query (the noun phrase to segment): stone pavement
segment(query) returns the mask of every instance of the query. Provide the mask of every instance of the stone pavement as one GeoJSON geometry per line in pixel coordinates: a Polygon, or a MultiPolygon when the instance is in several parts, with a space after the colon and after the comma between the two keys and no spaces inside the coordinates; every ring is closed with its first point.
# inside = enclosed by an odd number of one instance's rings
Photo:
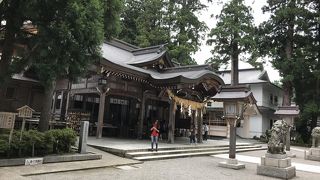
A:
{"type": "MultiPolygon", "coordinates": [[[[301,147],[297,147],[293,146],[292,148],[291,146],[291,150],[296,156],[295,158],[291,158],[292,165],[296,167],[297,171],[302,171],[314,173],[318,173],[320,178],[320,165],[319,161],[315,161],[307,160],[304,159],[304,150],[307,150],[308,148],[301,147]]],[[[242,162],[247,163],[251,163],[260,164],[261,162],[261,156],[265,156],[266,151],[257,151],[253,152],[249,152],[237,153],[236,158],[237,159],[242,162]]],[[[227,159],[228,158],[228,154],[220,154],[218,155],[211,155],[214,157],[218,158],[227,159]]]]}
{"type": "Polygon", "coordinates": [[[1,167],[0,170],[0,180],[11,180],[15,179],[20,180],[25,179],[29,179],[28,176],[32,175],[41,174],[54,173],[71,171],[91,169],[95,169],[100,168],[117,166],[124,165],[130,165],[142,163],[142,162],[134,160],[122,158],[102,151],[89,147],[88,146],[88,151],[97,153],[102,154],[102,159],[98,160],[84,161],[66,162],[62,163],[52,163],[30,166],[23,166],[1,167]]]}
{"type": "MultiPolygon", "coordinates": [[[[88,145],[91,145],[103,147],[115,149],[120,149],[125,151],[128,150],[139,150],[146,149],[150,148],[150,140],[125,139],[104,137],[100,139],[96,139],[95,137],[89,137],[88,140],[88,145]]],[[[186,147],[190,147],[189,140],[189,138],[183,137],[177,137],[179,138],[175,138],[175,143],[173,144],[169,144],[165,141],[159,141],[159,148],[173,148],[186,147]]],[[[197,146],[221,146],[228,145],[229,143],[229,139],[225,138],[221,138],[217,139],[209,139],[201,144],[197,144],[197,146]]],[[[255,143],[259,143],[257,141],[249,139],[242,139],[238,138],[237,141],[237,145],[247,145],[255,143]]]]}

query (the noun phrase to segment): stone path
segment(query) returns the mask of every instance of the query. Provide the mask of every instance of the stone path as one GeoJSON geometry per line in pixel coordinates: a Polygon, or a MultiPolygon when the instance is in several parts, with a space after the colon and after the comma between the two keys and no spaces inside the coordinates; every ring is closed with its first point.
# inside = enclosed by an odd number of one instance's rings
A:
{"type": "Polygon", "coordinates": [[[88,151],[97,153],[102,154],[102,160],[80,161],[72,162],[56,163],[52,163],[30,166],[22,166],[4,167],[0,168],[0,179],[2,180],[8,179],[28,179],[28,176],[32,175],[41,174],[54,173],[71,171],[82,170],[102,168],[107,167],[111,167],[123,165],[130,165],[142,163],[142,162],[134,160],[119,157],[99,150],[89,147],[88,146],[88,151]]]}
{"type": "MultiPolygon", "coordinates": [[[[315,165],[312,165],[304,163],[300,163],[294,162],[295,160],[295,158],[292,158],[292,165],[295,166],[298,171],[302,171],[316,173],[320,173],[320,163],[319,166],[315,165]]],[[[262,158],[258,157],[243,155],[238,155],[240,154],[236,155],[236,159],[242,162],[245,162],[259,164],[261,163],[261,159],[262,158]]],[[[219,154],[217,155],[213,155],[211,156],[221,158],[225,159],[228,159],[228,154],[219,154]]]]}

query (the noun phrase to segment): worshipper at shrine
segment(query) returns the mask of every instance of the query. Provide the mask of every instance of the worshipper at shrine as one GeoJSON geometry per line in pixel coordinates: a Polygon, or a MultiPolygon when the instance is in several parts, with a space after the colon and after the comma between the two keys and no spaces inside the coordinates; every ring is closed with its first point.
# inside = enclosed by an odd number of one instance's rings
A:
{"type": "Polygon", "coordinates": [[[153,151],[154,144],[156,145],[155,150],[158,151],[158,143],[159,131],[160,133],[159,128],[159,123],[157,119],[154,123],[152,128],[150,129],[151,133],[151,151],[153,151]]]}
{"type": "Polygon", "coordinates": [[[204,124],[203,128],[204,132],[204,138],[202,139],[207,140],[208,138],[208,133],[209,129],[207,125],[208,124],[204,124]]]}

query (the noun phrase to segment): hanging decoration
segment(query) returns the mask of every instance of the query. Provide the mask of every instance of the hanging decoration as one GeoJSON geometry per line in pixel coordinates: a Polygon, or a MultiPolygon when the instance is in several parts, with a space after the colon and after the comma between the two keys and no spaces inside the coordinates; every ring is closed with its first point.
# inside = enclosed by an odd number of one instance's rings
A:
{"type": "Polygon", "coordinates": [[[205,107],[205,103],[201,103],[185,99],[179,97],[174,95],[168,88],[167,91],[169,98],[176,102],[178,104],[184,105],[188,107],[188,105],[190,109],[191,107],[191,110],[203,109],[205,107]]]}
{"type": "Polygon", "coordinates": [[[192,110],[190,105],[189,104],[188,111],[188,115],[191,116],[192,114],[192,110]]]}

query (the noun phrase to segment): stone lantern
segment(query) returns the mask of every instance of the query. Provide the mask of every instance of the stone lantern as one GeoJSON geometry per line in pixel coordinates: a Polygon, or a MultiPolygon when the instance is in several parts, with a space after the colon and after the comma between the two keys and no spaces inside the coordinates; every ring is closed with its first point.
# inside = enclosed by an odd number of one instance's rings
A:
{"type": "Polygon", "coordinates": [[[288,129],[285,142],[286,144],[286,152],[289,157],[295,157],[295,153],[294,155],[291,151],[290,153],[290,133],[294,124],[294,119],[299,116],[300,111],[298,106],[281,106],[280,105],[274,114],[281,118],[283,120],[288,124],[288,129]]]}
{"type": "Polygon", "coordinates": [[[223,118],[228,122],[230,128],[229,151],[229,158],[227,162],[223,162],[219,163],[219,166],[228,168],[237,169],[245,168],[245,164],[239,164],[235,158],[236,152],[236,126],[238,122],[243,118],[243,114],[248,104],[255,104],[256,101],[251,91],[249,86],[237,85],[235,86],[225,86],[221,87],[217,95],[212,98],[214,101],[223,102],[224,104],[224,114],[223,118]]]}

